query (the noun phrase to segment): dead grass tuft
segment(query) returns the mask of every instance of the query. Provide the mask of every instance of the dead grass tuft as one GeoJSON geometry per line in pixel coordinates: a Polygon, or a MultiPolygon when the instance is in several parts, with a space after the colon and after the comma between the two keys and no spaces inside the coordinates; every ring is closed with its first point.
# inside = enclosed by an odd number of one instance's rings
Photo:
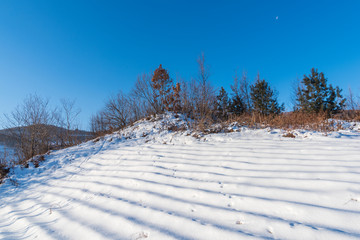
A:
{"type": "Polygon", "coordinates": [[[288,132],[284,134],[283,137],[291,138],[295,138],[296,136],[295,137],[294,133],[290,132],[288,132]]]}

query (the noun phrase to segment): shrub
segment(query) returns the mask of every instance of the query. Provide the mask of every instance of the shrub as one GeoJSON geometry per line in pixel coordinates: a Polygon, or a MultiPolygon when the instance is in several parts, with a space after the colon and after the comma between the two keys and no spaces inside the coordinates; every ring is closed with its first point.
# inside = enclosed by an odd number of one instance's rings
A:
{"type": "Polygon", "coordinates": [[[2,179],[4,179],[9,172],[9,168],[5,167],[7,166],[1,165],[0,166],[0,183],[2,183],[2,179]]]}
{"type": "Polygon", "coordinates": [[[293,134],[295,133],[290,132],[286,132],[288,133],[283,134],[283,137],[290,138],[294,138],[297,137],[293,134]]]}

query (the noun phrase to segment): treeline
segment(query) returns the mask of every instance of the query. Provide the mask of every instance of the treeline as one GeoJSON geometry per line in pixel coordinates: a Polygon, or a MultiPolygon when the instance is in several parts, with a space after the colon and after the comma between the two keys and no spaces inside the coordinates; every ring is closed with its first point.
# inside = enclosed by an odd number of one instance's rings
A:
{"type": "MultiPolygon", "coordinates": [[[[120,129],[137,120],[153,114],[157,114],[169,111],[184,114],[193,119],[203,127],[213,123],[241,117],[247,118],[251,117],[255,121],[273,118],[282,114],[285,109],[284,104],[278,102],[276,90],[272,88],[270,84],[258,74],[254,82],[250,82],[245,73],[240,77],[235,76],[233,84],[229,87],[232,91],[228,94],[222,86],[217,92],[209,80],[209,69],[203,54],[198,60],[198,77],[189,82],[181,81],[174,82],[168,71],[160,65],[152,74],[144,74],[138,78],[133,89],[127,95],[121,92],[107,101],[104,108],[90,119],[91,128],[94,133],[101,134],[120,129]]],[[[345,110],[346,99],[341,94],[342,90],[329,84],[324,74],[313,68],[309,74],[304,76],[294,92],[295,103],[293,113],[302,113],[306,115],[317,114],[328,118],[345,110]]],[[[350,106],[356,111],[359,107],[353,96],[350,106]]]]}

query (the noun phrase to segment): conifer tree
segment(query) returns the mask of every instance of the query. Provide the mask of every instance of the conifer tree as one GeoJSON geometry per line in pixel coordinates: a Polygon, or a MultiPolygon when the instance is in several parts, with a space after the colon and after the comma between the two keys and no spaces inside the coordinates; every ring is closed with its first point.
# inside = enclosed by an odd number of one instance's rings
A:
{"type": "Polygon", "coordinates": [[[302,85],[298,87],[296,95],[297,95],[296,103],[296,109],[303,111],[319,113],[320,112],[326,112],[329,114],[333,114],[341,111],[344,107],[346,98],[345,100],[342,96],[341,93],[342,90],[338,87],[334,88],[330,83],[329,87],[327,84],[327,80],[325,77],[323,72],[318,73],[318,69],[312,68],[309,76],[304,75],[301,83],[302,85]]]}
{"type": "Polygon", "coordinates": [[[235,115],[239,115],[243,114],[246,110],[246,106],[245,104],[239,95],[234,95],[231,100],[230,103],[229,108],[229,112],[230,112],[235,115]]]}
{"type": "Polygon", "coordinates": [[[258,75],[256,82],[250,87],[251,91],[250,93],[254,111],[264,115],[277,114],[281,113],[284,109],[284,105],[283,103],[280,107],[275,93],[271,88],[269,84],[264,79],[260,81],[260,76],[258,75]]]}
{"type": "Polygon", "coordinates": [[[218,96],[216,96],[216,112],[218,117],[222,119],[227,119],[227,117],[229,109],[229,100],[228,95],[226,91],[222,86],[221,88],[218,96]]]}
{"type": "Polygon", "coordinates": [[[173,82],[168,73],[166,69],[162,68],[162,67],[161,63],[159,67],[154,72],[151,82],[151,86],[154,92],[154,100],[155,112],[160,113],[166,110],[170,110],[173,98],[172,85],[173,82]]]}

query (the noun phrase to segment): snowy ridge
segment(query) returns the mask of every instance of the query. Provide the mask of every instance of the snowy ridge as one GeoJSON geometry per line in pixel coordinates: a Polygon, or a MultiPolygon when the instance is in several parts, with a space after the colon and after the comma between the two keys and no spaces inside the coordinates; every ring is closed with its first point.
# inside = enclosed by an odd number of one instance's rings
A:
{"type": "Polygon", "coordinates": [[[6,182],[0,186],[0,239],[7,239],[360,239],[360,136],[358,123],[351,123],[341,130],[327,134],[300,130],[295,130],[296,138],[282,137],[286,131],[273,129],[251,129],[235,124],[228,126],[235,132],[203,135],[202,137],[194,137],[188,127],[191,123],[182,116],[167,114],[156,119],[142,120],[123,130],[74,147],[53,152],[46,156],[46,161],[41,163],[39,168],[17,168],[6,182]],[[183,129],[179,133],[173,129],[183,129]]]}

